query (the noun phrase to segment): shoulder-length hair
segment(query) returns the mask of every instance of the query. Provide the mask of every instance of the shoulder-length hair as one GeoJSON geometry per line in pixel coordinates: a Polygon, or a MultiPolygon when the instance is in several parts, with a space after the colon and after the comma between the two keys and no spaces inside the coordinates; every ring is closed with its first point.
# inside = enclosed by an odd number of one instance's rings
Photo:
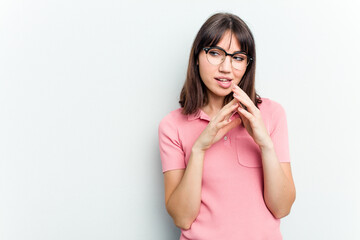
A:
{"type": "MultiPolygon", "coordinates": [[[[238,86],[245,91],[256,106],[262,102],[260,97],[255,90],[255,75],[256,59],[255,44],[253,36],[250,30],[244,21],[237,16],[229,13],[217,13],[210,17],[201,27],[193,43],[189,59],[186,79],[180,95],[180,99],[179,103],[182,108],[182,113],[186,115],[193,114],[208,103],[208,99],[206,87],[200,77],[199,70],[197,63],[200,51],[205,47],[214,46],[219,42],[226,31],[230,30],[231,34],[234,34],[239,43],[241,50],[245,52],[252,57],[253,60],[249,63],[245,72],[238,86]]],[[[233,99],[233,95],[231,93],[224,98],[224,105],[231,101],[233,99]]]]}

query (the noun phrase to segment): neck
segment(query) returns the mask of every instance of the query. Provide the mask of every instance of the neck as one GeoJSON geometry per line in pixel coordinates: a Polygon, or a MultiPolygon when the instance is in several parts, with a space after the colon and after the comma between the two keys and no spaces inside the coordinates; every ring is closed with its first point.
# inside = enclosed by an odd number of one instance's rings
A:
{"type": "Polygon", "coordinates": [[[208,93],[208,104],[201,109],[211,118],[220,111],[220,110],[223,106],[224,101],[225,97],[217,96],[212,95],[214,94],[208,93]]]}

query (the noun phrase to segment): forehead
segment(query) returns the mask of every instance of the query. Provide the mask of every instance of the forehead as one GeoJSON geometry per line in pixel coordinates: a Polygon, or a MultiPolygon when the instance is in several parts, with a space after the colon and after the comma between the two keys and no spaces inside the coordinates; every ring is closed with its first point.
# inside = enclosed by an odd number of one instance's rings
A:
{"type": "Polygon", "coordinates": [[[239,43],[237,38],[236,38],[235,34],[228,30],[228,31],[225,32],[216,45],[224,49],[224,50],[232,52],[241,50],[241,47],[239,43]]]}

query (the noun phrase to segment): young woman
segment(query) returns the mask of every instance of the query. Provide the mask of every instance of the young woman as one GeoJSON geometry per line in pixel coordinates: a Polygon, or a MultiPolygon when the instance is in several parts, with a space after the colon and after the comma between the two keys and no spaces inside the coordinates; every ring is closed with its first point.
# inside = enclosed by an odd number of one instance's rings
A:
{"type": "Polygon", "coordinates": [[[164,175],[166,207],[175,224],[182,230],[180,239],[208,240],[257,239],[277,240],[282,238],[280,231],[280,218],[288,215],[295,198],[295,189],[290,164],[286,115],[282,106],[278,103],[267,98],[261,98],[255,91],[255,46],[253,36],[248,27],[239,17],[226,13],[219,13],[210,17],[200,29],[194,41],[191,51],[185,84],[180,95],[180,108],[167,115],[159,124],[159,144],[164,175]]]}

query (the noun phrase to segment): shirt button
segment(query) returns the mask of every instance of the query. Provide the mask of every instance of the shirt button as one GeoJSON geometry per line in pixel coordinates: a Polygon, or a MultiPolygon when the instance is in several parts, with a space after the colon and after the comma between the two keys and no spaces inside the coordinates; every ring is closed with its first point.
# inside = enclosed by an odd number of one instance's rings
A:
{"type": "Polygon", "coordinates": [[[228,138],[226,135],[224,138],[225,142],[228,138]]]}

